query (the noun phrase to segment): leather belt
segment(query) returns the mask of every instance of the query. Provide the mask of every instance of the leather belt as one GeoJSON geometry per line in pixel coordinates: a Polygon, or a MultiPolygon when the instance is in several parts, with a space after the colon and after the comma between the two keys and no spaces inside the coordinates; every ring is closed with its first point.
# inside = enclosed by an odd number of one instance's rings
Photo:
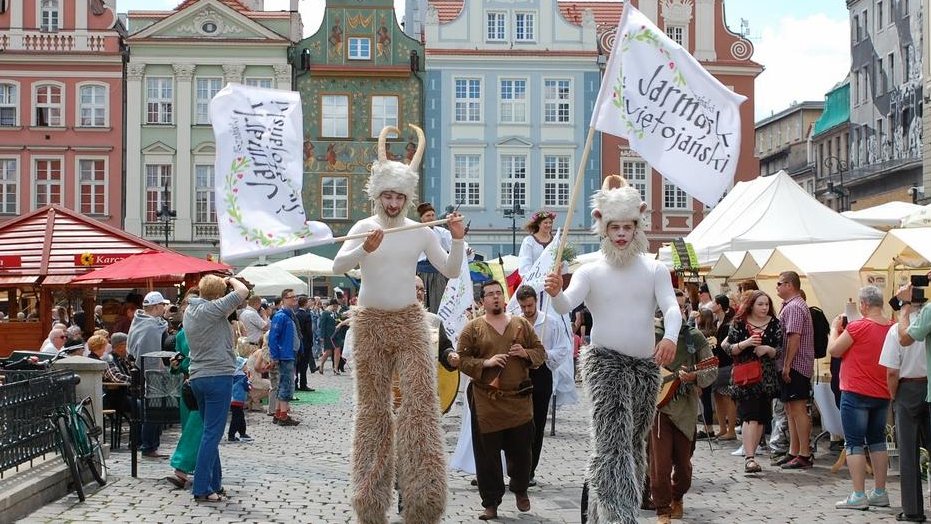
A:
{"type": "Polygon", "coordinates": [[[925,377],[910,377],[908,378],[901,378],[900,377],[899,382],[927,382],[929,378],[925,377]]]}

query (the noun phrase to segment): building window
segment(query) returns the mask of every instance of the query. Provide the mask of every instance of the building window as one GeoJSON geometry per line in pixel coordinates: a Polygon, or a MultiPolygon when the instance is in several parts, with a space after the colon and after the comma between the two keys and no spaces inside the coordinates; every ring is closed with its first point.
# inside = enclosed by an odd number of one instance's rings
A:
{"type": "Polygon", "coordinates": [[[526,123],[526,118],[527,97],[526,86],[526,80],[520,79],[505,79],[500,81],[500,102],[499,115],[501,123],[526,123]]]}
{"type": "Polygon", "coordinates": [[[890,90],[894,89],[897,84],[895,76],[895,70],[894,63],[895,65],[894,57],[894,53],[889,53],[886,60],[888,69],[888,73],[887,77],[890,90]]]}
{"type": "Polygon", "coordinates": [[[667,25],[665,29],[666,34],[669,38],[682,47],[686,47],[685,38],[685,28],[681,26],[675,25],[667,25]]]}
{"type": "Polygon", "coordinates": [[[505,41],[506,37],[506,14],[502,12],[488,12],[486,15],[487,26],[486,24],[486,41],[505,41]]]}
{"type": "Polygon", "coordinates": [[[862,25],[864,29],[862,35],[864,39],[869,37],[869,32],[868,11],[864,10],[861,14],[862,25]]]}
{"type": "Polygon", "coordinates": [[[79,208],[82,214],[103,215],[107,214],[107,183],[106,160],[102,159],[79,159],[78,164],[79,188],[79,208]]]}
{"type": "Polygon", "coordinates": [[[145,167],[146,181],[146,222],[154,222],[158,221],[158,214],[163,204],[171,205],[172,175],[172,164],[147,164],[145,167]],[[165,193],[164,188],[168,186],[168,202],[164,200],[165,193]]]}
{"type": "Polygon", "coordinates": [[[544,123],[569,123],[571,117],[570,112],[571,89],[570,82],[567,78],[566,80],[544,80],[544,123]]]}
{"type": "Polygon", "coordinates": [[[350,37],[348,40],[348,58],[351,60],[371,60],[371,41],[369,38],[357,37],[350,37]]]}
{"type": "Polygon", "coordinates": [[[567,155],[544,155],[544,178],[543,203],[544,207],[565,207],[569,205],[570,185],[570,157],[567,155]]]}
{"type": "Polygon", "coordinates": [[[56,85],[44,84],[36,85],[35,92],[35,120],[34,125],[38,127],[58,127],[63,126],[63,121],[62,116],[63,106],[62,87],[56,85]]]}
{"type": "Polygon", "coordinates": [[[265,77],[246,77],[245,80],[245,85],[252,87],[257,87],[269,89],[273,88],[273,79],[265,77]]]}
{"type": "Polygon", "coordinates": [[[214,165],[206,164],[199,164],[195,166],[195,221],[198,223],[209,223],[211,224],[216,222],[216,212],[214,195],[215,183],[214,175],[215,171],[214,165]]]}
{"type": "Polygon", "coordinates": [[[18,125],[18,85],[8,83],[0,84],[0,127],[13,127],[18,125]]]}
{"type": "Polygon", "coordinates": [[[876,97],[885,93],[886,83],[886,73],[883,66],[883,58],[878,58],[876,62],[874,71],[876,84],[875,87],[875,93],[876,97]]]}
{"type": "Polygon", "coordinates": [[[455,122],[481,122],[481,83],[479,79],[455,79],[455,122]]]}
{"type": "Polygon", "coordinates": [[[883,24],[883,1],[876,1],[876,31],[881,31],[883,24]]]}
{"type": "Polygon", "coordinates": [[[58,0],[41,0],[40,7],[40,31],[45,32],[57,32],[60,27],[60,8],[58,0]]]}
{"type": "Polygon", "coordinates": [[[34,191],[34,207],[37,208],[47,205],[53,204],[62,205],[62,159],[34,159],[35,186],[34,191]]]}
{"type": "Polygon", "coordinates": [[[146,121],[147,124],[172,124],[173,120],[173,78],[169,77],[147,77],[146,82],[147,114],[146,121]]]}
{"type": "Polygon", "coordinates": [[[196,109],[195,124],[200,125],[206,125],[210,124],[209,109],[209,103],[222,87],[223,78],[197,78],[195,83],[196,89],[196,109]]]}
{"type": "Polygon", "coordinates": [[[903,83],[907,83],[911,78],[911,45],[909,44],[902,48],[903,62],[903,83]]]}
{"type": "Polygon", "coordinates": [[[516,204],[526,207],[527,181],[527,170],[526,165],[527,161],[527,157],[523,155],[501,155],[499,205],[503,208],[510,208],[516,204]]]}
{"type": "Polygon", "coordinates": [[[860,41],[861,37],[861,31],[860,20],[858,15],[853,15],[853,24],[854,29],[853,33],[854,37],[854,42],[860,41]]]}
{"type": "MultiPolygon", "coordinates": [[[[382,129],[387,126],[397,127],[399,123],[398,117],[399,111],[399,102],[397,96],[371,96],[371,137],[378,137],[382,129]]],[[[397,134],[391,133],[389,138],[397,138],[397,134]]]]}
{"type": "Polygon", "coordinates": [[[344,95],[324,95],[322,98],[321,126],[322,136],[327,137],[345,138],[349,136],[349,119],[348,96],[344,95]]]}
{"type": "Polygon", "coordinates": [[[79,125],[83,127],[105,127],[107,123],[107,86],[101,85],[84,85],[79,88],[79,125]]]}
{"type": "Polygon", "coordinates": [[[861,69],[861,92],[863,96],[862,102],[866,102],[869,97],[869,85],[868,66],[864,65],[861,69]]]}
{"type": "Polygon", "coordinates": [[[674,184],[664,179],[664,208],[673,210],[688,209],[688,197],[687,193],[674,184]]]}
{"type": "Polygon", "coordinates": [[[622,160],[622,172],[623,176],[631,186],[635,188],[640,192],[642,202],[650,202],[648,171],[646,162],[639,160],[622,160]]]}
{"type": "Polygon", "coordinates": [[[0,213],[7,214],[17,214],[18,210],[17,201],[18,197],[19,165],[19,160],[15,158],[0,158],[0,213]]]}
{"type": "Polygon", "coordinates": [[[321,205],[321,217],[324,219],[349,219],[348,203],[349,199],[348,194],[348,178],[344,177],[322,177],[321,184],[321,196],[322,200],[321,205]]]}
{"type": "Polygon", "coordinates": [[[515,13],[515,40],[526,42],[535,40],[535,26],[534,28],[535,16],[533,13],[515,13]]]}
{"type": "Polygon", "coordinates": [[[453,195],[455,203],[467,206],[481,206],[482,200],[482,185],[480,163],[481,159],[480,155],[474,154],[456,154],[454,158],[453,187],[453,195]]]}

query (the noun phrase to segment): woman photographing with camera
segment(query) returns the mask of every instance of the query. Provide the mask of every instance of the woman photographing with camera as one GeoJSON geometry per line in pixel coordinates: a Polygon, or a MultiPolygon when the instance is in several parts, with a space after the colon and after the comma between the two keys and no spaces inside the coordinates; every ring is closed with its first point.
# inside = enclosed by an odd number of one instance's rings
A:
{"type": "Polygon", "coordinates": [[[221,502],[227,499],[222,484],[222,471],[218,447],[226,425],[226,417],[231,402],[233,375],[236,369],[236,355],[234,351],[233,334],[227,319],[249,295],[249,289],[240,280],[214,275],[205,275],[199,282],[200,297],[192,297],[184,314],[184,325],[190,352],[190,383],[203,419],[204,430],[197,456],[193,492],[195,501],[206,502],[221,502]]]}

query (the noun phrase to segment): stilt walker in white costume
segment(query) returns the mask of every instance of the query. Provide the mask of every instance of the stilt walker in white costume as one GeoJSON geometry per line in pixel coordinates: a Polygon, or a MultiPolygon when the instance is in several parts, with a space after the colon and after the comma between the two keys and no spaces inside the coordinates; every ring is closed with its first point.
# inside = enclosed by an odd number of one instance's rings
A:
{"type": "Polygon", "coordinates": [[[669,272],[663,264],[643,256],[649,245],[643,229],[645,205],[641,200],[639,191],[629,186],[623,178],[613,175],[607,177],[602,188],[592,198],[594,230],[601,238],[602,260],[584,265],[574,274],[568,288],[562,293],[562,279],[556,272],[547,275],[546,288],[558,313],[567,313],[584,301],[592,313],[594,325],[591,335],[591,347],[583,357],[582,372],[591,400],[591,434],[592,450],[586,475],[589,485],[588,523],[637,523],[646,469],[645,439],[656,411],[656,395],[659,384],[659,365],[667,365],[674,356],[682,318],[674,295],[669,272]],[[653,319],[657,304],[664,314],[665,337],[656,345],[653,319]]]}
{"type": "Polygon", "coordinates": [[[432,347],[424,312],[411,285],[419,255],[424,252],[432,265],[449,278],[458,277],[464,254],[464,225],[459,214],[452,214],[449,229],[453,239],[450,254],[442,249],[436,236],[427,228],[416,228],[385,235],[384,230],[418,223],[405,217],[416,199],[419,166],[425,145],[422,129],[411,126],[418,134],[418,147],[410,165],[387,160],[384,143],[389,132],[401,134],[396,128],[387,127],[379,134],[378,159],[374,164],[366,189],[374,205],[375,215],[359,221],[350,229],[349,234],[369,233],[366,238],[346,241],[334,259],[334,272],[340,274],[360,265],[362,277],[357,310],[353,317],[356,405],[351,461],[352,504],[358,520],[361,524],[386,524],[395,474],[395,455],[399,465],[398,478],[400,493],[404,500],[403,520],[412,524],[435,524],[442,520],[447,498],[444,440],[441,432],[436,380],[436,348],[432,347]],[[392,378],[396,369],[399,373],[402,398],[397,414],[397,456],[395,450],[395,427],[392,412],[392,378]]]}

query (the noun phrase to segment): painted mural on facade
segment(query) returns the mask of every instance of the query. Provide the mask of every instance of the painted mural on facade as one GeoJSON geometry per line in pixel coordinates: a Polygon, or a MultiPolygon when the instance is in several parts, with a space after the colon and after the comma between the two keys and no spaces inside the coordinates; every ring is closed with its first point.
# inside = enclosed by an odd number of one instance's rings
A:
{"type": "Polygon", "coordinates": [[[387,0],[369,2],[366,8],[358,8],[358,2],[332,0],[327,3],[324,19],[317,33],[298,43],[295,50],[295,89],[301,94],[304,120],[304,205],[308,218],[327,221],[336,235],[346,231],[353,222],[369,214],[370,208],[364,189],[370,166],[376,157],[377,135],[383,125],[388,123],[402,130],[401,136],[388,140],[388,155],[390,159],[409,162],[416,147],[416,139],[407,124],[422,125],[422,83],[417,72],[411,72],[412,52],[420,61],[424,47],[403,33],[396,20],[392,2],[387,0]],[[391,109],[383,109],[380,115],[375,114],[378,101],[390,99],[391,109]],[[332,108],[333,97],[346,103],[345,109],[332,108]],[[334,113],[340,127],[337,132],[332,129],[334,113]]]}

